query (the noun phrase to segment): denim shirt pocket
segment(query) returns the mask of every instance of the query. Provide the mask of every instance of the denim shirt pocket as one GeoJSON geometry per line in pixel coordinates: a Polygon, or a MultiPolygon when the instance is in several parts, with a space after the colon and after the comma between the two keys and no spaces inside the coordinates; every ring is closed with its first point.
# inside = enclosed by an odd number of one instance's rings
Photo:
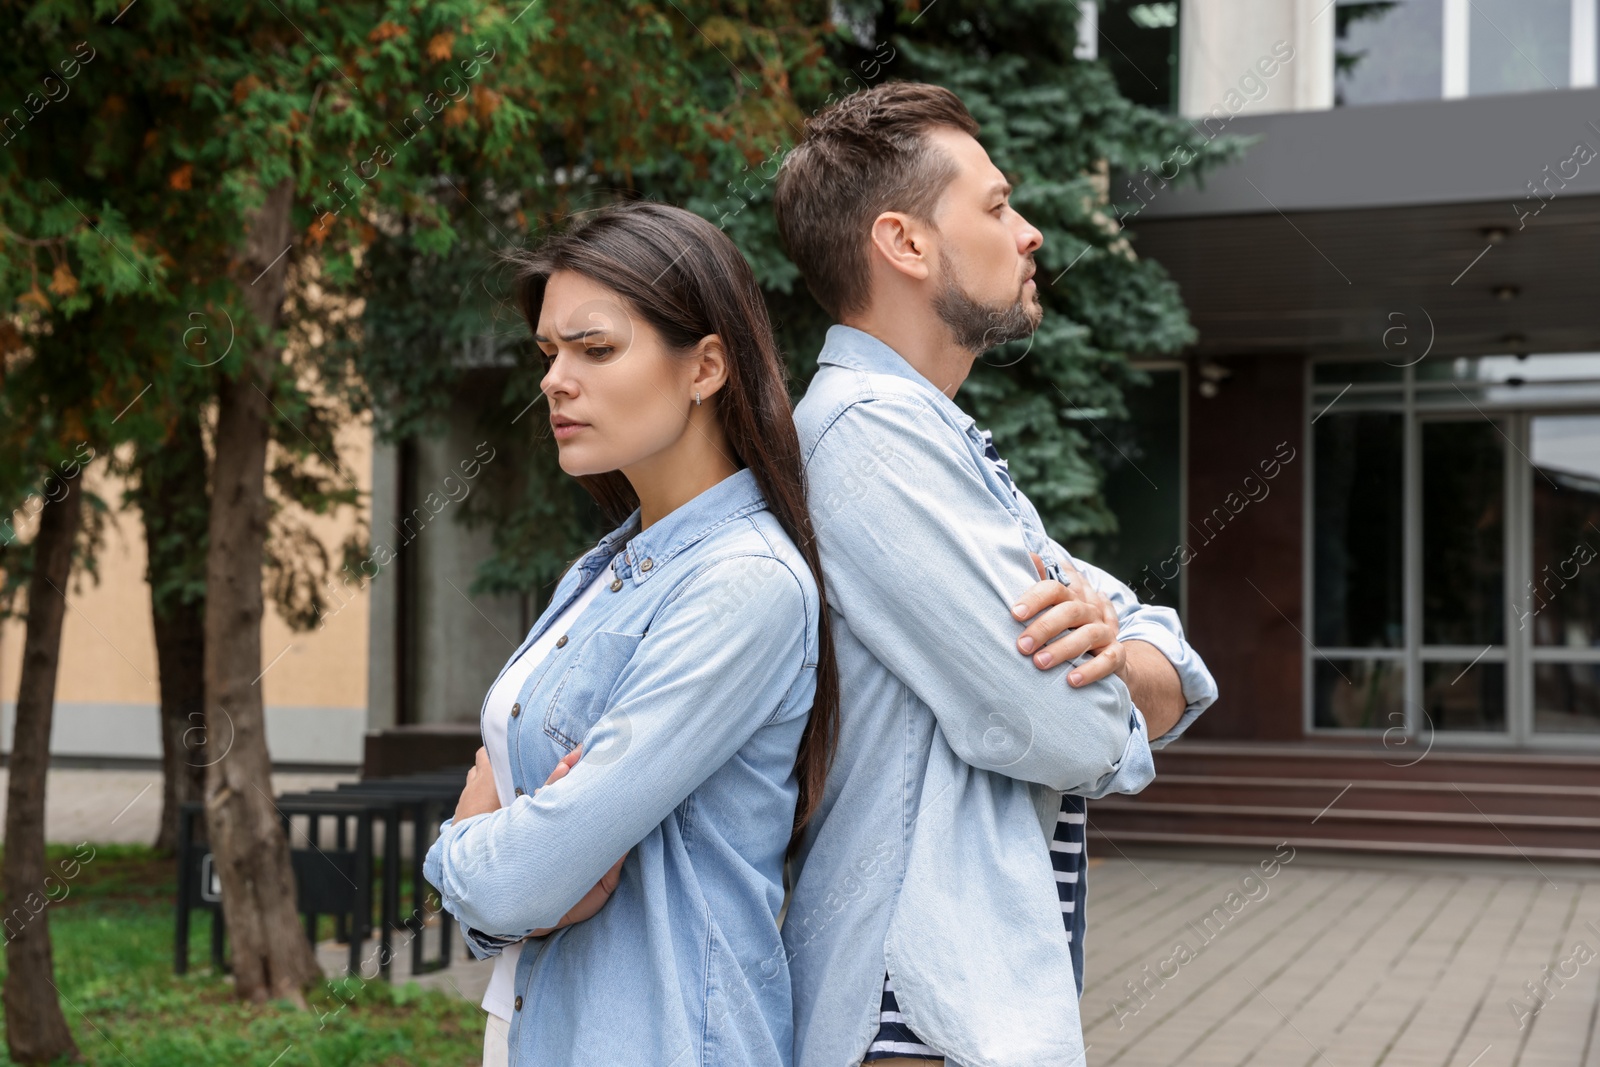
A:
{"type": "Polygon", "coordinates": [[[620,674],[633,655],[643,635],[602,630],[584,640],[573,661],[558,683],[545,714],[544,733],[570,751],[580,742],[606,709],[610,695],[620,674]]]}

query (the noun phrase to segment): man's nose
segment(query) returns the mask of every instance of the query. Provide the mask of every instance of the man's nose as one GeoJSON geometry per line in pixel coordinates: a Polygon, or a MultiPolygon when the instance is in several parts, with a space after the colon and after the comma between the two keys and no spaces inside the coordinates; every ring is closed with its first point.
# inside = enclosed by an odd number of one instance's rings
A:
{"type": "Polygon", "coordinates": [[[1042,246],[1043,238],[1041,231],[1025,222],[1018,235],[1019,251],[1025,255],[1035,252],[1042,246]]]}

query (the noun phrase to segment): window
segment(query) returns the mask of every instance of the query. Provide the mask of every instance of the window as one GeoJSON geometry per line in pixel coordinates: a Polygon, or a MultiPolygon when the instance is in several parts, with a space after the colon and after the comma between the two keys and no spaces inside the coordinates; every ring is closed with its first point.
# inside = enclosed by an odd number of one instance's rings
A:
{"type": "Polygon", "coordinates": [[[1528,745],[1600,742],[1600,354],[1430,358],[1406,368],[1379,362],[1314,361],[1311,373],[1308,592],[1307,717],[1312,731],[1384,731],[1401,728],[1414,735],[1528,745]]]}
{"type": "Polygon", "coordinates": [[[1579,43],[1571,38],[1573,0],[1471,0],[1468,35],[1468,84],[1471,95],[1547,90],[1571,85],[1570,50],[1579,43]]]}
{"type": "Polygon", "coordinates": [[[1400,465],[1394,462],[1402,443],[1403,416],[1387,411],[1357,411],[1344,418],[1321,417],[1314,424],[1314,454],[1322,459],[1313,467],[1315,612],[1313,631],[1318,646],[1332,650],[1314,664],[1313,725],[1324,728],[1385,728],[1403,717],[1401,664],[1404,644],[1402,601],[1403,573],[1399,538],[1392,535],[1401,522],[1403,491],[1400,465]]]}
{"type": "Polygon", "coordinates": [[[1600,646],[1600,490],[1600,415],[1540,415],[1529,421],[1529,455],[1532,468],[1531,561],[1525,584],[1513,601],[1514,626],[1530,635],[1533,679],[1532,727],[1536,733],[1600,733],[1600,663],[1590,654],[1600,646]]]}
{"type": "Polygon", "coordinates": [[[1596,0],[1337,0],[1335,32],[1335,106],[1359,105],[1594,86],[1600,51],[1600,33],[1597,29],[1596,0]]]}
{"type": "Polygon", "coordinates": [[[1178,74],[1179,0],[1163,2],[1132,2],[1125,0],[1080,0],[1080,43],[1076,54],[1081,58],[1104,60],[1122,95],[1136,103],[1169,113],[1177,111],[1178,74]]]}
{"type": "Polygon", "coordinates": [[[1335,13],[1335,105],[1340,106],[1434,99],[1442,96],[1443,0],[1402,0],[1392,3],[1339,3],[1335,13]]]}

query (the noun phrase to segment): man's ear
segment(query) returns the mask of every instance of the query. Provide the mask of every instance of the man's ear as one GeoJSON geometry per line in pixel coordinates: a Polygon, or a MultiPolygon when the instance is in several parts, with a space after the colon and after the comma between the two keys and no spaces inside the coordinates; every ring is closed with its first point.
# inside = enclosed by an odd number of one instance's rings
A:
{"type": "Polygon", "coordinates": [[[884,212],[875,219],[870,234],[873,254],[897,271],[915,280],[925,280],[930,276],[933,247],[931,227],[901,212],[884,212]]]}
{"type": "Polygon", "coordinates": [[[712,334],[705,337],[695,346],[695,374],[690,385],[692,401],[693,391],[698,391],[703,401],[710,398],[726,383],[728,375],[728,358],[719,335],[712,334]]]}

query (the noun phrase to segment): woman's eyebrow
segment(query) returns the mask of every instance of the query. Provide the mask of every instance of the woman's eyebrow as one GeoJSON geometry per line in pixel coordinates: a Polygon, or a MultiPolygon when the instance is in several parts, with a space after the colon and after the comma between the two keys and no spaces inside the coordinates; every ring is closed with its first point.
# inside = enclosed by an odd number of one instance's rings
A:
{"type": "MultiPolygon", "coordinates": [[[[605,330],[601,327],[590,327],[568,334],[559,334],[559,340],[568,342],[583,339],[598,334],[604,334],[605,330]]],[[[542,334],[536,333],[532,336],[536,343],[550,343],[549,339],[542,334]]]]}

